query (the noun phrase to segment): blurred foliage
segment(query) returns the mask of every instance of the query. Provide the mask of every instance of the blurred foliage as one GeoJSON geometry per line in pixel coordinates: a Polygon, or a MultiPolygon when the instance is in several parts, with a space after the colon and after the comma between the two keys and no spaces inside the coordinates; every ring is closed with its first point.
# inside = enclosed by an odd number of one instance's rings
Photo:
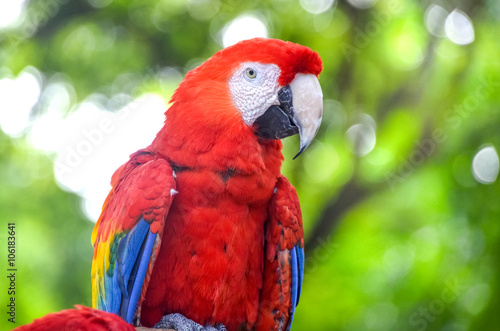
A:
{"type": "MultiPolygon", "coordinates": [[[[304,44],[318,51],[325,64],[320,78],[325,98],[324,122],[315,142],[297,161],[290,160],[297,148],[296,137],[285,141],[283,171],[297,188],[302,204],[307,241],[304,289],[294,323],[294,330],[487,330],[500,323],[500,222],[499,184],[479,184],[471,172],[474,155],[484,146],[500,147],[500,44],[498,39],[500,8],[495,1],[456,1],[452,4],[437,2],[449,13],[457,8],[471,17],[475,41],[459,46],[441,33],[430,34],[425,24],[432,1],[380,0],[368,8],[359,8],[374,1],[335,2],[330,9],[316,15],[305,10],[306,6],[329,1],[278,1],[158,0],[154,1],[108,0],[31,0],[20,26],[0,31],[0,77],[15,77],[29,65],[38,69],[48,81],[56,76],[74,89],[73,107],[96,92],[112,100],[115,95],[124,94],[135,98],[146,92],[156,92],[168,99],[173,89],[164,69],[173,68],[183,74],[221,48],[222,32],[227,23],[246,12],[262,19],[269,31],[269,36],[304,44]]],[[[47,313],[81,304],[90,305],[91,223],[81,214],[79,197],[58,188],[52,174],[54,155],[34,150],[26,138],[27,134],[12,138],[0,132],[0,217],[2,224],[16,221],[18,253],[17,304],[17,324],[24,324],[47,313]]],[[[43,101],[34,106],[31,117],[35,121],[45,110],[43,101]]],[[[0,329],[13,328],[2,313],[0,329]]],[[[106,108],[113,112],[124,104],[109,102],[106,108]]],[[[7,257],[3,247],[0,257],[3,267],[7,257]]],[[[1,304],[4,308],[9,297],[2,295],[1,304]]],[[[7,288],[2,276],[1,293],[7,288]]],[[[0,231],[3,244],[7,230],[0,231]]]]}

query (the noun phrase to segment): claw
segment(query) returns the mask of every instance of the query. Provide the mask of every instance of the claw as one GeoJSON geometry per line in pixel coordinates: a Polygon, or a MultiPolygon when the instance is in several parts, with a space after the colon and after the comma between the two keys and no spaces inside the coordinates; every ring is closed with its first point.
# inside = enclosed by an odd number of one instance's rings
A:
{"type": "Polygon", "coordinates": [[[201,325],[193,321],[178,313],[174,313],[162,317],[162,319],[153,327],[156,329],[174,329],[178,331],[227,331],[224,325],[221,324],[215,327],[209,326],[204,327],[201,325]]]}

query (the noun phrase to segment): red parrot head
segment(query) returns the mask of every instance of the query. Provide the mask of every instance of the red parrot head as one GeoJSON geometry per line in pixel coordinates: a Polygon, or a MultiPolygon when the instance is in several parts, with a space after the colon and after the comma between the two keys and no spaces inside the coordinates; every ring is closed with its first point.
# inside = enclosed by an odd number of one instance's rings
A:
{"type": "MultiPolygon", "coordinates": [[[[321,87],[317,78],[322,69],[322,62],[318,54],[307,47],[297,44],[276,39],[256,38],[237,43],[218,52],[200,66],[190,71],[173,96],[170,102],[181,103],[196,100],[198,104],[207,105],[207,109],[220,124],[225,119],[233,123],[236,116],[258,136],[265,139],[281,139],[298,133],[300,137],[300,149],[296,157],[311,143],[320,126],[323,108],[321,87]]],[[[194,111],[190,118],[198,116],[194,111]]],[[[211,123],[212,128],[217,124],[211,123]]]]}

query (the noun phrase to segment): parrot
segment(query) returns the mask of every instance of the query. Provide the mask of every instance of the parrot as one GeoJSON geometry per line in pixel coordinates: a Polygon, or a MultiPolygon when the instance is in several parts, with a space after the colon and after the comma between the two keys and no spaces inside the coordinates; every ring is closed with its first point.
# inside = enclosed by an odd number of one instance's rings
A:
{"type": "Polygon", "coordinates": [[[92,307],[116,314],[135,326],[172,328],[179,330],[290,330],[301,292],[304,269],[304,239],[300,206],[296,190],[280,172],[284,159],[281,139],[298,134],[300,139],[299,155],[309,146],[319,130],[323,111],[323,96],[318,77],[324,66],[318,53],[305,46],[288,41],[269,38],[255,38],[242,41],[222,49],[200,65],[188,72],[171,97],[164,124],[150,145],[130,155],[129,160],[115,171],[111,179],[111,188],[92,233],[93,251],[92,274],[92,307]]]}
{"type": "Polygon", "coordinates": [[[42,318],[34,320],[32,323],[18,327],[13,331],[36,331],[59,330],[97,331],[135,331],[135,328],[131,324],[127,323],[117,315],[103,311],[79,305],[75,305],[76,309],[69,309],[47,315],[42,318]]]}

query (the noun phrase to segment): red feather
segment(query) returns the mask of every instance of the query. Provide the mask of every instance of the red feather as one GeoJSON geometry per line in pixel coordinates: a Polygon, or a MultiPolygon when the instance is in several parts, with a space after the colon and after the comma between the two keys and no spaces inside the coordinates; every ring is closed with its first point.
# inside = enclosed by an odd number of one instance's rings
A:
{"type": "Polygon", "coordinates": [[[79,305],[75,305],[76,309],[70,309],[55,313],[49,314],[41,318],[34,320],[31,324],[23,325],[13,330],[17,331],[38,331],[61,330],[84,331],[135,331],[134,327],[123,320],[117,315],[79,305]]]}

